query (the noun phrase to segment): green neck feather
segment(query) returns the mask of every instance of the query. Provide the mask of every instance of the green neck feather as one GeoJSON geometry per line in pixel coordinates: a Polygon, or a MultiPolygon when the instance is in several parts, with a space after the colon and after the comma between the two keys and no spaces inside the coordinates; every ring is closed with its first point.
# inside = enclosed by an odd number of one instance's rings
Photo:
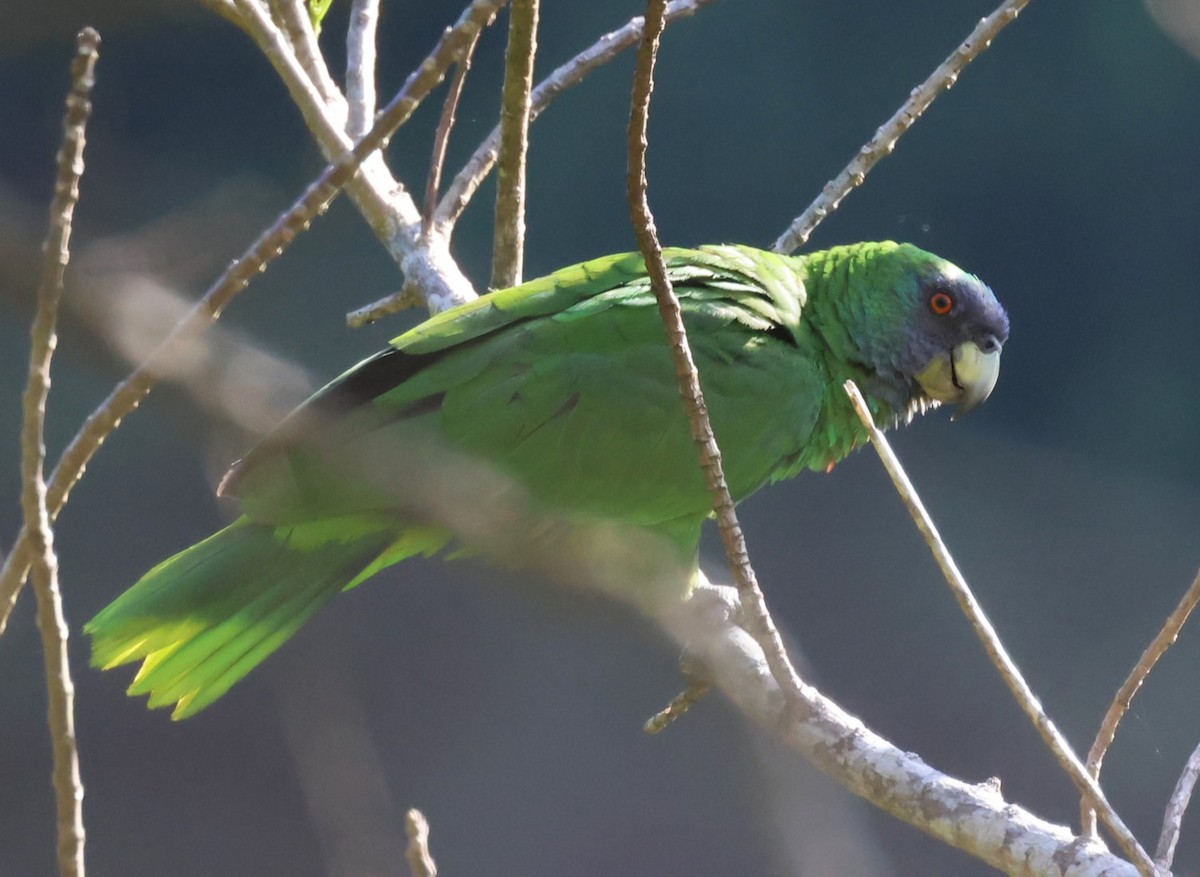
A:
{"type": "Polygon", "coordinates": [[[870,242],[832,248],[799,257],[808,297],[801,319],[801,331],[805,334],[827,376],[825,396],[816,426],[802,457],[779,476],[788,478],[802,469],[827,470],[868,438],[842,387],[846,380],[853,380],[863,393],[876,422],[884,429],[909,418],[926,406],[914,400],[914,385],[895,368],[895,348],[902,338],[895,328],[906,324],[904,296],[880,295],[881,290],[902,288],[910,276],[901,260],[890,258],[901,245],[890,242],[870,242]]]}

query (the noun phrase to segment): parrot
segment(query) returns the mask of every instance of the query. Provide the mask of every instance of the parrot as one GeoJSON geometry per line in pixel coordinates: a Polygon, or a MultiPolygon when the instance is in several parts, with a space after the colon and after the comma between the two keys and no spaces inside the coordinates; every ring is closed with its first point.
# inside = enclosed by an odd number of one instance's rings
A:
{"type": "MultiPolygon", "coordinates": [[[[148,707],[174,706],[173,719],[188,718],[213,703],[287,640],[333,597],[407,557],[479,552],[515,566],[534,565],[521,551],[553,557],[577,544],[591,545],[576,564],[602,566],[621,546],[644,543],[671,560],[664,569],[681,571],[676,600],[686,599],[688,570],[697,574],[701,527],[712,515],[712,499],[698,459],[655,295],[641,253],[596,258],[446,310],[417,325],[316,392],[228,470],[217,493],[237,500],[241,514],[225,528],[157,565],[86,624],[94,666],[105,669],[141,660],[128,694],[149,696],[148,707]],[[587,543],[578,533],[602,534],[587,543]]],[[[965,415],[991,395],[1009,330],[1008,314],[987,285],[955,264],[910,244],[885,241],[848,244],[794,256],[731,244],[663,249],[665,264],[677,295],[732,498],[738,503],[765,485],[807,471],[826,472],[868,438],[842,387],[847,379],[857,382],[878,425],[893,428],[945,402],[965,415]]]]}

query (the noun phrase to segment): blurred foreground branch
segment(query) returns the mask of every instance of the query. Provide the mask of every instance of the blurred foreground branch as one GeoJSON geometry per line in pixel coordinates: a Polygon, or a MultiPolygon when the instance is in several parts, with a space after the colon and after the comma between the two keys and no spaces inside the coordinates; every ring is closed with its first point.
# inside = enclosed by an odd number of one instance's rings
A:
{"type": "MultiPolygon", "coordinates": [[[[54,520],[91,458],[126,415],[136,408],[167,368],[177,346],[216,321],[224,308],[320,214],[352,177],[365,158],[384,146],[394,130],[407,121],[421,100],[437,85],[454,55],[486,21],[491,19],[502,0],[475,0],[455,27],[445,32],[429,57],[406,81],[404,86],[377,118],[370,132],[350,151],[343,154],[320,175],[277,222],[261,234],[241,258],[235,259],[148,359],[121,381],[88,419],[68,445],[52,475],[46,494],[49,519],[54,520]]],[[[29,529],[23,527],[0,573],[0,630],[2,634],[32,562],[29,529]]]]}
{"type": "Polygon", "coordinates": [[[408,811],[406,815],[406,831],[409,840],[406,855],[413,877],[437,877],[437,868],[428,847],[429,825],[427,820],[421,811],[414,808],[408,811]]]}

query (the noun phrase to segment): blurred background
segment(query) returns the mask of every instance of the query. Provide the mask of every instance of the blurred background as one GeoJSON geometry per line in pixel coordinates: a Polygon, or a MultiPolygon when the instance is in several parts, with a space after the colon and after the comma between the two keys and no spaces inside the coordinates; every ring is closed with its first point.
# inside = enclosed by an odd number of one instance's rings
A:
{"type": "MultiPolygon", "coordinates": [[[[662,736],[646,737],[640,724],[680,689],[676,648],[646,621],[605,600],[473,563],[409,562],[336,601],[273,659],[210,710],[180,725],[122,695],[132,673],[89,670],[83,637],[72,639],[91,874],[403,875],[403,810],[416,805],[431,819],[433,852],[445,874],[975,875],[990,869],[861,804],[712,696],[662,736]]],[[[981,275],[1009,308],[1013,329],[999,386],[987,405],[960,423],[935,413],[895,437],[896,446],[985,607],[1047,708],[1082,753],[1112,694],[1195,573],[1200,556],[1200,362],[1200,25],[1193,0],[1035,1],[816,234],[812,246],[883,237],[913,241],[981,275]]],[[[18,529],[18,429],[32,297],[74,32],[91,23],[104,37],[49,422],[52,458],[120,374],[323,166],[295,109],[249,38],[194,5],[131,0],[10,0],[0,32],[0,412],[0,549],[18,529]]],[[[663,241],[681,245],[733,241],[767,246],[993,4],[990,0],[926,0],[902,4],[747,0],[719,3],[666,33],[651,121],[650,196],[663,241]]],[[[863,451],[826,476],[807,475],[765,491],[741,507],[752,555],[776,615],[822,689],[900,747],[969,782],[1000,777],[1006,797],[1055,822],[1077,824],[1077,798],[985,660],[873,454],[863,451]]],[[[66,610],[74,630],[151,565],[212,531],[234,512],[212,496],[216,477],[296,400],[415,321],[410,313],[365,330],[347,330],[345,312],[397,289],[402,278],[344,198],[230,308],[219,332],[187,357],[206,392],[157,391],[99,453],[57,527],[66,610]]],[[[624,136],[632,59],[623,57],[557,101],[532,128],[527,276],[634,245],[624,201],[624,136]]],[[[40,649],[26,593],[0,647],[0,876],[54,874],[54,819],[40,649]]],[[[1104,783],[1119,812],[1152,849],[1171,787],[1200,734],[1200,632],[1188,629],[1137,700],[1105,765],[1104,783]]],[[[388,97],[459,12],[458,3],[383,3],[380,92],[388,97]]],[[[538,73],[545,73],[642,10],[639,2],[550,2],[543,4],[538,73]]],[[[450,146],[452,172],[495,125],[506,15],[481,43],[450,146]]],[[[393,141],[392,166],[410,188],[422,190],[441,91],[393,141]]],[[[461,222],[454,253],[479,287],[487,284],[493,191],[489,182],[461,222]]],[[[1176,873],[1200,873],[1200,824],[1187,820],[1176,873]]],[[[346,14],[342,1],[327,20],[322,40],[337,69],[346,14]]]]}

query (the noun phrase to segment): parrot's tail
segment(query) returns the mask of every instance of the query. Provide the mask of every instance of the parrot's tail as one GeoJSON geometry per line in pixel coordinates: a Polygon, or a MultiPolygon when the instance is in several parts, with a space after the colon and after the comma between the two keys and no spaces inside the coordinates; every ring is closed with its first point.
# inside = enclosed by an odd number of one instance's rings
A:
{"type": "Polygon", "coordinates": [[[150,694],[149,707],[175,704],[173,719],[185,718],[210,705],[289,638],[334,595],[406,556],[439,550],[446,540],[429,532],[398,535],[396,527],[365,526],[362,518],[315,521],[291,525],[263,525],[244,518],[158,565],[84,626],[92,641],[92,665],[107,669],[141,659],[145,660],[128,691],[130,695],[150,694]]]}

